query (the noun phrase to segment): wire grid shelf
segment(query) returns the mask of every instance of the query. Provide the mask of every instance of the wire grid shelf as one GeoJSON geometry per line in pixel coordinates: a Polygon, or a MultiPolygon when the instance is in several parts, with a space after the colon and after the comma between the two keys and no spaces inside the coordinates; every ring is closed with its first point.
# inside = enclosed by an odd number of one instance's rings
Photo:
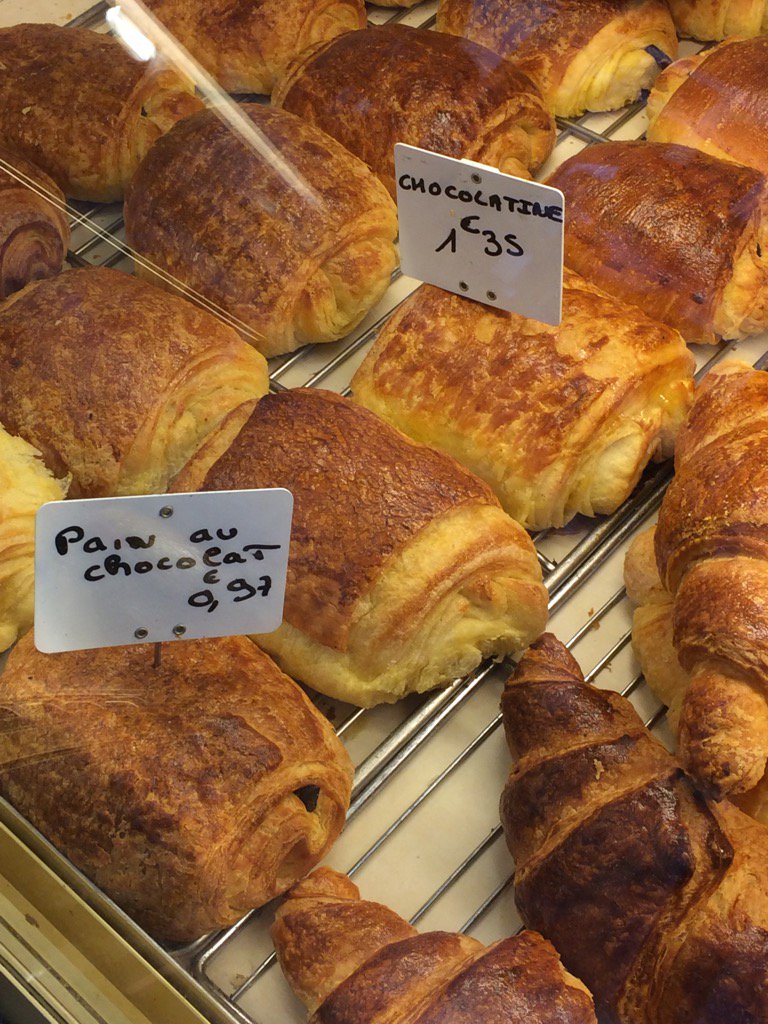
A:
{"type": "MultiPolygon", "coordinates": [[[[466,931],[489,942],[522,927],[511,896],[513,875],[496,810],[508,763],[497,705],[505,668],[488,664],[443,690],[365,712],[321,697],[313,698],[343,737],[357,768],[347,826],[328,861],[360,882],[363,896],[389,903],[422,927],[466,931]]],[[[670,465],[649,468],[633,496],[614,515],[593,520],[580,519],[565,529],[540,531],[534,540],[550,597],[550,628],[572,648],[590,680],[628,695],[650,727],[668,741],[662,707],[648,690],[631,653],[631,613],[620,575],[627,542],[655,513],[672,472],[670,465]]],[[[231,928],[169,953],[241,1024],[280,1024],[305,1020],[304,1011],[292,997],[275,966],[269,933],[273,907],[251,912],[231,928]]],[[[339,343],[310,346],[270,361],[270,385],[273,392],[292,387],[324,387],[348,395],[350,379],[382,325],[419,283],[395,271],[389,292],[358,329],[339,343]]],[[[105,266],[131,272],[120,205],[74,204],[69,262],[72,267],[105,266]]],[[[611,140],[641,138],[647,125],[643,101],[618,112],[586,115],[576,120],[558,119],[558,142],[540,178],[583,147],[611,140]]],[[[767,357],[768,337],[695,349],[699,376],[730,352],[759,365],[767,357]]],[[[369,7],[369,23],[397,22],[432,29],[437,3],[427,2],[409,10],[369,7]]],[[[107,5],[101,2],[69,24],[102,29],[107,5]]],[[[682,55],[702,49],[699,44],[682,43],[682,55]]]]}

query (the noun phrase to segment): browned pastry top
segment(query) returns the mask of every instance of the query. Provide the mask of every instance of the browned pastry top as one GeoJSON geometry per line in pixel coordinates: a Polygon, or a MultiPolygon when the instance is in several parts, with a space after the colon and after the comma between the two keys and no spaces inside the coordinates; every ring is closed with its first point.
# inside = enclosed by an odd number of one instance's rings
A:
{"type": "Polygon", "coordinates": [[[766,189],[766,178],[755,170],[720,160],[683,146],[640,142],[612,142],[585,149],[562,164],[548,182],[563,191],[566,199],[565,263],[621,298],[641,305],[649,315],[678,327],[689,340],[709,340],[713,317],[740,253],[743,236],[760,211],[766,189]]]}
{"type": "Polygon", "coordinates": [[[489,488],[449,457],[411,441],[366,410],[333,393],[306,389],[295,389],[263,398],[229,450],[208,472],[202,490],[220,490],[261,487],[286,487],[294,493],[294,512],[284,618],[320,643],[344,651],[356,605],[370,590],[385,562],[431,521],[464,503],[499,505],[489,488]]]}
{"type": "MultiPolygon", "coordinates": [[[[400,141],[460,159],[488,127],[494,115],[509,98],[527,94],[539,100],[538,89],[516,66],[474,42],[446,34],[398,25],[386,25],[344,35],[311,51],[290,69],[276,96],[285,109],[310,119],[364,160],[381,176],[390,177],[394,172],[393,146],[400,141]]],[[[531,112],[530,118],[546,130],[549,120],[542,106],[540,112],[531,112]]]]}

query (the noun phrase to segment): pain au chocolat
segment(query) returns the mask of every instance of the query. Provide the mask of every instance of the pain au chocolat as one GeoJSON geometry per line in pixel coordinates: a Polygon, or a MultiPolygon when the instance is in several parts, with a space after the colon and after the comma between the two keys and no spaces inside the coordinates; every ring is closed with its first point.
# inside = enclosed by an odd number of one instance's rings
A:
{"type": "Polygon", "coordinates": [[[326,41],[348,31],[366,28],[366,14],[364,0],[212,0],[145,0],[146,6],[191,53],[225,90],[237,93],[270,93],[278,76],[283,73],[288,63],[312,45],[326,41]]]}
{"type": "Polygon", "coordinates": [[[256,134],[258,151],[209,110],[185,120],[155,145],[136,175],[127,196],[125,211],[127,239],[142,257],[137,266],[139,275],[173,291],[175,280],[219,310],[247,340],[267,356],[291,351],[306,343],[336,341],[358,324],[386,290],[396,262],[397,219],[395,205],[370,170],[328,135],[291,114],[248,103],[242,107],[256,134]]]}
{"type": "Polygon", "coordinates": [[[350,33],[310,50],[292,65],[273,93],[273,103],[296,114],[327,132],[367,163],[394,196],[394,144],[405,143],[454,157],[469,158],[527,178],[544,162],[554,146],[554,123],[532,81],[518,69],[482,46],[449,35],[400,25],[383,25],[358,33],[350,33]]]}
{"type": "Polygon", "coordinates": [[[169,295],[129,275],[102,267],[70,271],[50,280],[35,282],[10,297],[0,308],[0,423],[36,447],[55,476],[71,475],[73,498],[162,492],[206,440],[224,445],[233,437],[268,386],[265,360],[230,328],[182,298],[169,295]]]}
{"type": "Polygon", "coordinates": [[[151,145],[179,119],[201,108],[202,103],[194,94],[194,87],[156,58],[146,62],[135,60],[115,38],[80,28],[65,28],[49,24],[23,24],[0,29],[0,144],[30,160],[48,174],[67,195],[74,198],[104,202],[120,199],[130,178],[151,145]]]}
{"type": "Polygon", "coordinates": [[[563,163],[548,180],[550,184],[562,190],[566,198],[565,264],[617,298],[640,306],[648,315],[678,329],[689,342],[715,343],[719,338],[740,339],[768,328],[768,179],[757,171],[679,145],[641,142],[610,142],[587,148],[563,163]]]}
{"type": "Polygon", "coordinates": [[[13,650],[0,680],[3,692],[0,737],[0,792],[83,872],[157,938],[182,943],[229,924],[286,890],[319,862],[341,831],[350,797],[353,766],[330,725],[297,686],[246,637],[164,644],[160,664],[155,665],[151,644],[45,656],[36,650],[29,634],[13,650]]]}
{"type": "Polygon", "coordinates": [[[750,37],[761,35],[768,31],[768,3],[764,0],[668,0],[671,13],[680,35],[704,41],[712,41],[721,40],[731,36],[750,37]]]}
{"type": "Polygon", "coordinates": [[[223,490],[259,487],[285,487],[294,494],[294,512],[283,625],[277,631],[256,638],[287,672],[323,693],[364,707],[443,685],[475,668],[483,657],[517,651],[542,631],[547,616],[547,599],[534,546],[524,530],[505,514],[489,488],[448,456],[415,443],[355,403],[329,392],[296,389],[264,397],[229,449],[210,469],[193,461],[175,485],[184,490],[223,490]]]}
{"type": "Polygon", "coordinates": [[[559,116],[574,117],[589,111],[613,110],[638,98],[642,90],[649,87],[658,73],[657,58],[677,55],[677,38],[666,0],[481,0],[440,0],[437,18],[437,29],[470,39],[511,60],[537,84],[549,108],[559,116]]]}
{"type": "Polygon", "coordinates": [[[529,529],[563,525],[576,514],[610,513],[629,495],[650,458],[671,457],[676,432],[692,401],[694,361],[678,331],[648,319],[638,308],[618,302],[566,269],[564,278],[562,323],[556,328],[428,286],[420,287],[386,324],[351,383],[355,399],[416,440],[429,443],[449,453],[492,486],[506,511],[529,529]]]}

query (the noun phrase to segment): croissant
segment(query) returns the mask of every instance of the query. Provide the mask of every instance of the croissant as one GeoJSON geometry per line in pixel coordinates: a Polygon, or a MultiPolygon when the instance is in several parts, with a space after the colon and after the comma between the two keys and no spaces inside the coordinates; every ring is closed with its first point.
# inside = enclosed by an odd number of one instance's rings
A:
{"type": "Polygon", "coordinates": [[[43,465],[39,452],[20,438],[11,436],[0,425],[0,652],[4,651],[31,627],[33,619],[34,593],[34,557],[35,515],[39,507],[46,502],[64,499],[68,482],[55,479],[43,465]]]}
{"type": "Polygon", "coordinates": [[[105,202],[121,199],[127,183],[150,146],[179,119],[201,108],[203,103],[194,96],[194,86],[157,60],[137,62],[114,38],[83,29],[44,24],[22,24],[0,30],[0,144],[29,159],[49,175],[66,194],[74,198],[105,202]]]}
{"type": "Polygon", "coordinates": [[[296,114],[330,134],[369,165],[394,196],[395,192],[394,144],[406,143],[450,156],[472,159],[527,178],[549,155],[555,142],[554,123],[533,83],[513,65],[483,47],[448,35],[400,25],[381,25],[360,33],[349,33],[309,51],[291,66],[273,93],[272,103],[296,114]]]}
{"type": "Polygon", "coordinates": [[[489,488],[447,456],[413,442],[359,406],[330,392],[295,388],[261,400],[229,450],[208,470],[208,453],[203,449],[201,468],[193,460],[175,484],[181,490],[220,490],[284,486],[294,494],[294,514],[283,623],[277,631],[256,638],[285,671],[322,693],[366,707],[444,684],[474,669],[483,657],[520,649],[544,629],[548,602],[533,544],[523,529],[503,512],[489,488]]]}
{"type": "MultiPolygon", "coordinates": [[[[386,290],[396,263],[397,214],[389,195],[367,168],[331,138],[292,115],[253,104],[242,106],[271,151],[261,156],[249,148],[210,110],[184,121],[154,146],[129,188],[125,209],[127,241],[142,255],[222,310],[243,337],[268,356],[289,352],[306,343],[337,340],[358,324],[386,290]],[[302,192],[284,175],[273,154],[274,150],[302,183],[302,192]]],[[[173,288],[141,260],[136,271],[154,283],[173,288]]]]}
{"type": "Polygon", "coordinates": [[[764,142],[768,128],[768,37],[731,41],[674,63],[659,76],[648,100],[649,126],[647,136],[651,141],[683,144],[721,158],[750,166],[764,174],[768,173],[768,156],[764,142]]]}
{"type": "Polygon", "coordinates": [[[566,966],[592,990],[601,1024],[762,1024],[768,1017],[768,830],[730,804],[706,804],[672,756],[650,734],[629,702],[617,694],[589,686],[566,648],[547,634],[526,653],[504,691],[502,709],[507,738],[515,763],[502,796],[501,813],[507,842],[515,860],[515,898],[525,924],[551,940],[566,966]]]}
{"type": "Polygon", "coordinates": [[[719,336],[736,339],[765,330],[768,325],[768,180],[756,170],[726,162],[682,146],[639,142],[610,142],[581,151],[558,168],[548,182],[564,192],[566,200],[565,263],[617,298],[639,305],[650,316],[680,330],[689,342],[715,343],[719,336]]]}
{"type": "Polygon", "coordinates": [[[576,514],[611,513],[631,492],[650,457],[671,457],[675,434],[692,401],[694,361],[678,332],[649,320],[639,309],[617,302],[566,269],[564,277],[562,323],[555,328],[424,285],[390,318],[351,383],[355,399],[412,437],[447,451],[491,486],[509,515],[530,529],[561,526],[576,514]]]}
{"type": "Polygon", "coordinates": [[[270,93],[278,76],[284,72],[290,61],[314,44],[324,42],[346,31],[366,28],[366,14],[363,0],[263,0],[259,3],[246,0],[146,0],[146,6],[218,81],[222,88],[235,93],[270,93]]]}
{"type": "Polygon", "coordinates": [[[53,276],[62,270],[70,239],[69,223],[65,211],[65,197],[53,180],[28,161],[0,148],[0,300],[32,281],[53,276]]]}
{"type": "Polygon", "coordinates": [[[39,449],[48,468],[58,477],[72,475],[71,497],[83,497],[162,492],[206,440],[213,459],[215,444],[224,445],[234,436],[268,386],[266,363],[262,357],[215,317],[186,302],[119,271],[92,268],[71,271],[49,280],[31,283],[0,306],[0,419],[7,429],[39,449]]]}
{"type": "Polygon", "coordinates": [[[667,0],[676,26],[681,35],[704,41],[721,40],[730,36],[752,37],[768,32],[768,6],[765,0],[667,0]]]}
{"type": "Polygon", "coordinates": [[[358,889],[348,877],[328,868],[319,868],[290,891],[278,910],[272,933],[280,965],[294,992],[308,1008],[313,1024],[470,1024],[596,1024],[592,998],[584,986],[563,968],[554,948],[540,936],[530,931],[486,946],[466,935],[439,931],[420,934],[387,906],[361,899],[358,889]]]}
{"type": "Polygon", "coordinates": [[[154,667],[151,644],[54,655],[39,654],[28,634],[11,653],[2,680],[0,747],[0,792],[95,883],[157,938],[182,942],[227,925],[290,887],[323,857],[341,831],[350,797],[353,766],[332,728],[301,691],[246,637],[165,644],[159,667],[154,667]]]}
{"type": "Polygon", "coordinates": [[[741,364],[727,364],[706,378],[678,441],[675,478],[663,500],[654,542],[659,579],[654,580],[648,544],[634,548],[626,566],[630,596],[638,603],[654,605],[652,612],[638,612],[635,640],[652,686],[669,672],[675,684],[668,683],[676,716],[683,761],[708,794],[716,798],[761,789],[748,799],[753,806],[768,799],[768,646],[768,569],[764,566],[768,545],[768,467],[764,456],[768,439],[768,375],[741,364]],[[657,646],[649,662],[642,652],[660,636],[667,642],[657,646]],[[642,571],[651,585],[637,584],[642,571]]]}
{"type": "Polygon", "coordinates": [[[651,47],[674,59],[677,53],[677,35],[665,0],[593,0],[589,4],[571,0],[440,0],[437,18],[437,29],[470,39],[513,61],[538,85],[548,107],[558,116],[576,117],[587,111],[614,110],[636,99],[649,87],[659,70],[651,47]]]}

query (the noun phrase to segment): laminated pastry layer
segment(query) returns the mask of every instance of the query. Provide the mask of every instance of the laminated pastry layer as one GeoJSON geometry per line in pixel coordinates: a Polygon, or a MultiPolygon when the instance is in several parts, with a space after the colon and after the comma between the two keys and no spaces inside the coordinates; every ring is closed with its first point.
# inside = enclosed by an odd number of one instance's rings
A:
{"type": "Polygon", "coordinates": [[[764,142],[768,131],[768,37],[730,41],[674,63],[659,76],[649,97],[647,107],[650,121],[647,136],[650,141],[686,145],[723,159],[730,160],[752,167],[764,174],[768,173],[768,153],[764,142]]]}
{"type": "Polygon", "coordinates": [[[28,635],[12,652],[3,676],[0,740],[0,792],[78,867],[155,937],[186,942],[230,923],[290,887],[323,857],[342,828],[350,797],[352,765],[329,724],[300,690],[249,639],[233,638],[167,644],[155,669],[150,645],[53,655],[39,654],[28,635]]]}
{"type": "Polygon", "coordinates": [[[137,273],[155,284],[174,290],[168,275],[186,285],[186,294],[216,308],[248,341],[267,356],[290,351],[306,343],[337,340],[354,327],[383,295],[396,263],[397,210],[381,184],[364,165],[330,137],[291,114],[250,103],[241,108],[253,124],[260,153],[239,137],[210,110],[186,120],[154,146],[132,183],[125,207],[127,240],[144,257],[137,262],[137,273]],[[155,265],[165,273],[152,273],[155,265]]]}
{"type": "Polygon", "coordinates": [[[554,123],[532,81],[509,62],[503,60],[482,46],[441,33],[391,24],[348,34],[316,48],[294,63],[276,89],[272,101],[326,131],[371,167],[394,197],[395,193],[394,168],[394,144],[405,143],[458,158],[467,157],[527,178],[547,158],[554,144],[554,123]]]}
{"type": "Polygon", "coordinates": [[[70,239],[69,223],[64,209],[66,197],[51,178],[27,160],[0,147],[0,298],[5,298],[31,281],[53,276],[62,270],[70,239]]]}
{"type": "Polygon", "coordinates": [[[33,283],[7,300],[0,310],[0,422],[39,449],[46,464],[57,476],[72,475],[71,495],[83,497],[162,492],[202,445],[222,432],[231,439],[268,386],[266,364],[262,357],[219,320],[177,296],[170,296],[125,273],[92,268],[67,272],[51,280],[33,283]]]}
{"type": "Polygon", "coordinates": [[[768,31],[768,6],[765,0],[669,0],[669,7],[676,26],[681,35],[704,41],[721,40],[731,36],[750,37],[761,35],[768,31]]]}
{"type": "Polygon", "coordinates": [[[0,144],[36,163],[72,198],[106,202],[120,199],[133,173],[152,144],[178,120],[202,108],[202,102],[194,96],[194,86],[156,59],[144,63],[133,58],[115,38],[83,29],[46,25],[24,24],[0,29],[0,144]]]}
{"type": "Polygon", "coordinates": [[[584,150],[562,164],[548,182],[564,192],[568,211],[565,236],[565,264],[611,294],[641,307],[648,315],[680,330],[688,342],[714,343],[718,337],[736,339],[760,332],[768,326],[768,203],[766,178],[758,172],[678,145],[635,142],[612,142],[584,150]]]}
{"type": "Polygon", "coordinates": [[[663,0],[562,0],[551,2],[523,0],[439,0],[437,30],[468,38],[511,60],[538,85],[548,107],[558,116],[574,117],[586,112],[616,109],[639,97],[642,90],[649,87],[658,73],[658,66],[646,47],[654,46],[673,59],[677,53],[677,38],[668,7],[663,0]]]}
{"type": "Polygon", "coordinates": [[[258,3],[248,0],[147,0],[147,7],[192,54],[227,92],[270,94],[276,81],[290,62],[311,46],[328,40],[345,32],[366,28],[366,15],[363,0],[264,0],[258,3]]]}
{"type": "Polygon", "coordinates": [[[42,463],[39,452],[20,438],[11,436],[0,425],[0,652],[4,651],[32,626],[34,606],[34,558],[35,518],[37,511],[43,503],[64,499],[68,482],[55,479],[42,463]]]}
{"type": "Polygon", "coordinates": [[[414,443],[355,404],[332,393],[298,389],[263,399],[231,447],[205,476],[195,475],[192,465],[178,484],[186,489],[222,490],[245,487],[287,487],[294,494],[294,515],[283,626],[258,640],[288,671],[320,691],[366,706],[446,683],[477,665],[483,656],[518,649],[541,631],[546,617],[546,599],[535,551],[526,533],[503,512],[486,485],[441,453],[414,443]]]}
{"type": "Polygon", "coordinates": [[[566,269],[564,282],[562,323],[555,327],[476,303],[429,286],[422,286],[389,320],[351,383],[355,399],[418,441],[431,444],[449,453],[491,485],[508,514],[530,529],[561,526],[579,512],[588,515],[611,512],[628,496],[650,458],[671,457],[675,434],[693,399],[693,360],[678,332],[649,320],[639,309],[618,302],[566,269]]]}

